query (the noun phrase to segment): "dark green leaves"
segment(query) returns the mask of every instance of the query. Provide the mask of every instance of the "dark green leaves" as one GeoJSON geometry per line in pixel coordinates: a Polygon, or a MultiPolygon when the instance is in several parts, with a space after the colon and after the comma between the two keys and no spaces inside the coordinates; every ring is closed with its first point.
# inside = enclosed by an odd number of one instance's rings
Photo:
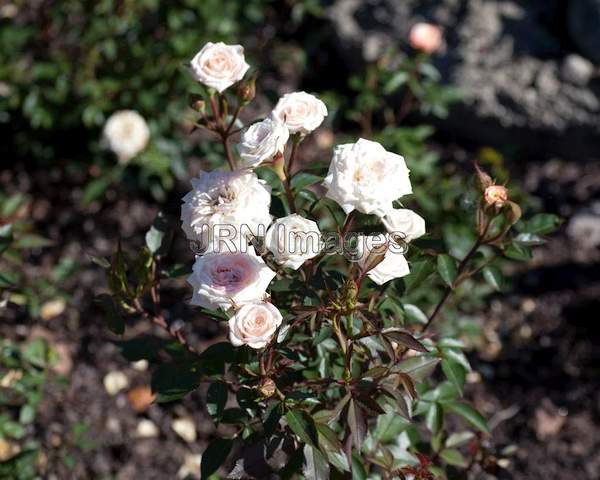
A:
{"type": "Polygon", "coordinates": [[[317,435],[315,426],[313,420],[305,412],[298,410],[289,410],[285,417],[289,427],[298,437],[305,444],[312,446],[317,446],[317,435]]]}
{"type": "Polygon", "coordinates": [[[488,265],[490,266],[485,267],[482,272],[483,276],[487,283],[491,285],[496,291],[501,291],[503,287],[504,283],[502,273],[498,267],[492,265],[488,265]]]}
{"type": "Polygon", "coordinates": [[[452,401],[443,404],[445,409],[462,417],[473,426],[483,432],[489,433],[489,428],[485,419],[479,412],[469,405],[465,403],[452,401]]]}
{"type": "Polygon", "coordinates": [[[301,172],[294,175],[290,183],[292,189],[297,192],[309,186],[322,182],[323,178],[320,176],[304,172],[301,172]]]}
{"type": "Polygon", "coordinates": [[[428,350],[424,347],[422,343],[416,339],[409,333],[395,328],[390,328],[382,331],[383,335],[389,339],[389,340],[394,341],[410,349],[420,352],[426,353],[428,350]]]}
{"type": "Polygon", "coordinates": [[[457,273],[457,268],[456,263],[454,259],[448,255],[443,254],[437,256],[437,270],[440,276],[446,285],[451,287],[456,279],[457,273]]]}
{"type": "Polygon", "coordinates": [[[229,439],[216,439],[211,442],[202,454],[201,467],[201,479],[206,480],[211,475],[217,471],[227,458],[233,445],[233,440],[229,439]]]}
{"type": "Polygon", "coordinates": [[[349,403],[347,416],[347,420],[352,436],[354,446],[357,451],[361,451],[367,432],[367,424],[364,412],[357,402],[352,398],[349,403]]]}
{"type": "Polygon", "coordinates": [[[151,382],[151,387],[153,392],[157,393],[157,402],[168,402],[180,399],[198,387],[201,379],[201,371],[200,366],[196,363],[183,362],[179,363],[161,364],[153,371],[151,382]]]}
{"type": "Polygon", "coordinates": [[[519,230],[526,233],[537,235],[546,235],[551,233],[558,229],[563,222],[561,218],[553,214],[541,213],[536,215],[529,220],[523,221],[519,224],[519,230]]]}
{"type": "Polygon", "coordinates": [[[215,382],[210,384],[209,388],[208,388],[206,404],[209,415],[216,421],[220,419],[223,413],[228,397],[228,392],[227,385],[223,382],[215,382]]]}

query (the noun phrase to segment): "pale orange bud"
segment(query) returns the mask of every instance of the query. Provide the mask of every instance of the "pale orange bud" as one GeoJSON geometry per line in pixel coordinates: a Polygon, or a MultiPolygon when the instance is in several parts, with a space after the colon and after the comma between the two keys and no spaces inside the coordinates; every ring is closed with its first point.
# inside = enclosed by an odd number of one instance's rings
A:
{"type": "Polygon", "coordinates": [[[507,188],[501,185],[491,185],[486,188],[484,192],[484,197],[485,203],[489,206],[495,206],[499,208],[503,206],[507,202],[508,198],[508,192],[507,188]]]}
{"type": "Polygon", "coordinates": [[[441,28],[433,24],[421,22],[422,23],[416,23],[411,29],[409,33],[409,42],[412,48],[419,50],[425,53],[430,54],[438,50],[442,41],[442,32],[441,28]]]}

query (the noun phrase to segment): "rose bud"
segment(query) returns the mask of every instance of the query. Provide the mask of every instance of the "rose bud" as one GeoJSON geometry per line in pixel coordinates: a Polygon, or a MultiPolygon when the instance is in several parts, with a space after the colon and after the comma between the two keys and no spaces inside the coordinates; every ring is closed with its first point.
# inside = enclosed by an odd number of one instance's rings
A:
{"type": "Polygon", "coordinates": [[[241,104],[246,104],[250,102],[255,98],[256,92],[256,77],[254,74],[250,79],[244,81],[239,84],[237,91],[238,98],[241,104]]]}
{"type": "Polygon", "coordinates": [[[485,203],[489,206],[494,206],[500,209],[507,202],[508,198],[508,192],[507,188],[501,185],[491,185],[486,188],[484,192],[484,199],[485,203]]]}
{"type": "Polygon", "coordinates": [[[419,50],[427,54],[430,54],[438,50],[441,44],[442,38],[442,31],[440,27],[432,24],[422,22],[420,23],[416,23],[411,29],[409,33],[409,42],[412,48],[419,50]]]}
{"type": "Polygon", "coordinates": [[[264,397],[268,398],[274,395],[276,391],[276,385],[274,381],[273,380],[269,378],[264,378],[266,379],[263,379],[258,389],[261,395],[264,397]]]}

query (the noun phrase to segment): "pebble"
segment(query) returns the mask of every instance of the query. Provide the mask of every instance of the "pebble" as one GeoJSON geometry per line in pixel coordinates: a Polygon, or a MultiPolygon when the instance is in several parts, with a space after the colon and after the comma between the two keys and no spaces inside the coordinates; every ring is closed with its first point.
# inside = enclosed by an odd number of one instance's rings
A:
{"type": "Polygon", "coordinates": [[[114,396],[120,391],[128,387],[129,385],[129,380],[123,372],[117,371],[113,371],[105,375],[103,382],[105,389],[109,395],[114,396]]]}
{"type": "Polygon", "coordinates": [[[172,429],[184,440],[188,443],[195,443],[197,436],[196,428],[194,422],[191,418],[183,417],[173,420],[172,425],[172,429]]]}

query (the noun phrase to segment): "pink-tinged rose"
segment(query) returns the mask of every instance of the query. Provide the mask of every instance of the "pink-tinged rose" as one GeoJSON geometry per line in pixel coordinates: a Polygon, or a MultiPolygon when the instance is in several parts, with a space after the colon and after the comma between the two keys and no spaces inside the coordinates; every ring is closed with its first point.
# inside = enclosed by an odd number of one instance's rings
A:
{"type": "Polygon", "coordinates": [[[245,60],[243,47],[240,45],[227,45],[221,42],[216,43],[208,42],[196,55],[191,62],[191,67],[193,78],[208,87],[215,88],[220,94],[229,87],[242,79],[247,71],[250,67],[245,60]]]}
{"type": "Polygon", "coordinates": [[[508,198],[508,192],[507,188],[501,185],[491,185],[486,188],[484,192],[484,199],[487,205],[491,206],[495,206],[499,208],[503,206],[507,202],[508,198]]]}
{"type": "Polygon", "coordinates": [[[257,349],[263,348],[268,344],[276,330],[282,324],[282,316],[278,309],[270,303],[265,302],[246,304],[239,308],[233,317],[229,318],[229,335],[231,343],[235,346],[247,345],[252,348],[257,349]]]}
{"type": "Polygon", "coordinates": [[[197,305],[212,310],[219,308],[226,310],[246,303],[262,301],[269,284],[276,275],[264,262],[261,257],[256,255],[253,249],[250,245],[246,253],[211,253],[198,257],[193,266],[193,272],[188,279],[188,283],[193,287],[192,305],[197,305]]]}
{"type": "Polygon", "coordinates": [[[314,96],[303,91],[285,94],[278,102],[272,114],[283,122],[287,127],[291,134],[297,133],[308,134],[320,126],[324,119],[328,114],[325,104],[314,96]]]}
{"type": "Polygon", "coordinates": [[[409,35],[409,42],[412,48],[419,50],[425,53],[430,54],[436,51],[440,48],[442,40],[442,32],[441,28],[433,24],[421,22],[422,23],[416,23],[411,29],[409,35]]]}

